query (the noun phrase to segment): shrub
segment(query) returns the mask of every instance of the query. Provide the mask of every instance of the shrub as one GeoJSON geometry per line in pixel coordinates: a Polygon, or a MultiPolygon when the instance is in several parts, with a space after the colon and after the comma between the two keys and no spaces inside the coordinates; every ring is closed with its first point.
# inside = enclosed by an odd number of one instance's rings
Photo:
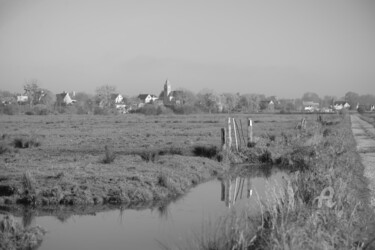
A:
{"type": "Polygon", "coordinates": [[[41,144],[42,143],[35,138],[16,138],[15,140],[14,138],[13,144],[14,148],[24,148],[39,147],[41,144]]]}
{"type": "Polygon", "coordinates": [[[171,107],[174,113],[179,114],[190,114],[199,113],[199,109],[197,107],[190,105],[176,105],[171,107]]]}
{"type": "Polygon", "coordinates": [[[19,107],[15,104],[11,104],[3,106],[0,108],[0,112],[4,114],[10,115],[14,115],[19,113],[19,107]]]}
{"type": "Polygon", "coordinates": [[[216,146],[195,146],[193,150],[193,154],[196,156],[209,158],[211,159],[217,156],[218,152],[218,150],[216,146]]]}
{"type": "Polygon", "coordinates": [[[258,160],[263,163],[272,163],[272,155],[270,151],[266,150],[262,153],[262,154],[258,156],[258,160]]]}
{"type": "Polygon", "coordinates": [[[34,113],[32,114],[41,115],[46,115],[50,113],[50,110],[48,110],[47,106],[43,104],[38,104],[34,106],[32,112],[34,113]]]}
{"type": "Polygon", "coordinates": [[[363,114],[364,114],[366,110],[365,109],[363,106],[359,106],[357,110],[358,113],[363,114]]]}
{"type": "MultiPolygon", "coordinates": [[[[138,113],[141,113],[145,115],[158,115],[158,109],[159,107],[155,105],[149,104],[147,104],[137,110],[138,113]]],[[[160,107],[159,112],[161,112],[162,111],[160,107]]]]}
{"type": "Polygon", "coordinates": [[[108,111],[110,110],[106,108],[96,107],[94,109],[94,115],[107,115],[111,112],[108,111]]]}
{"type": "Polygon", "coordinates": [[[173,112],[170,108],[163,106],[158,106],[157,111],[157,115],[163,115],[172,114],[173,112]]]}

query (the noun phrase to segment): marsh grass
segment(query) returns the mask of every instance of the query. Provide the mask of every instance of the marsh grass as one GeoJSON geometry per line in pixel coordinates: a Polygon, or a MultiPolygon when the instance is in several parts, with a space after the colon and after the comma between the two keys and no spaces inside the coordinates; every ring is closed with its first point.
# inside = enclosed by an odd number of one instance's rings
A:
{"type": "MultiPolygon", "coordinates": [[[[284,188],[275,188],[271,193],[270,199],[260,202],[260,214],[254,217],[246,214],[228,215],[218,227],[212,228],[203,233],[201,237],[194,240],[195,244],[194,249],[365,249],[373,249],[374,231],[371,231],[370,226],[375,220],[374,212],[369,206],[369,198],[362,194],[369,192],[361,179],[363,175],[363,167],[355,148],[355,143],[352,137],[349,119],[345,118],[339,123],[331,125],[332,133],[323,135],[325,130],[318,127],[303,135],[304,140],[294,145],[294,149],[289,156],[298,171],[291,172],[284,188]],[[333,187],[332,205],[324,199],[320,207],[318,198],[325,187],[333,187]]],[[[270,158],[267,153],[265,161],[270,158]]]]}
{"type": "Polygon", "coordinates": [[[38,226],[32,227],[23,227],[21,223],[17,222],[11,215],[6,215],[0,222],[0,249],[35,249],[39,246],[43,239],[43,237],[46,232],[43,228],[38,226]]]}

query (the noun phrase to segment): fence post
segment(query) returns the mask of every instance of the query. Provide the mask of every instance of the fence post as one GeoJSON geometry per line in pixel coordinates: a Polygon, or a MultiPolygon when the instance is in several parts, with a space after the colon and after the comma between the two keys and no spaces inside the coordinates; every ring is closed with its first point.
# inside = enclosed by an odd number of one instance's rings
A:
{"type": "Polygon", "coordinates": [[[236,123],[234,117],[233,120],[233,126],[234,130],[235,142],[235,146],[237,152],[238,150],[238,143],[237,138],[236,123]]]}
{"type": "Polygon", "coordinates": [[[250,145],[253,141],[253,134],[252,121],[249,117],[248,120],[248,145],[250,145]]]}
{"type": "Polygon", "coordinates": [[[228,121],[228,149],[230,152],[232,144],[231,129],[231,120],[229,116],[228,121]]]}
{"type": "Polygon", "coordinates": [[[226,150],[226,137],[225,128],[221,128],[221,147],[222,151],[226,150]]]}

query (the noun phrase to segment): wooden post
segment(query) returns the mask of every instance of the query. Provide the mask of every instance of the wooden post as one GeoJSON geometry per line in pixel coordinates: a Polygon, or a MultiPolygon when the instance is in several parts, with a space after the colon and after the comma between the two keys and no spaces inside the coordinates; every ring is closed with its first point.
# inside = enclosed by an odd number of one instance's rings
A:
{"type": "Polygon", "coordinates": [[[226,206],[230,208],[231,206],[231,199],[232,185],[231,180],[229,177],[227,180],[226,196],[226,206]]]}
{"type": "MultiPolygon", "coordinates": [[[[238,120],[235,124],[235,128],[237,132],[238,140],[238,148],[241,148],[242,141],[241,140],[241,132],[239,127],[239,123],[238,120]]],[[[239,121],[241,121],[240,119],[239,121]]]]}
{"type": "Polygon", "coordinates": [[[228,121],[228,146],[227,150],[229,150],[230,152],[232,144],[231,129],[231,120],[229,116],[228,121]]]}
{"type": "Polygon", "coordinates": [[[240,132],[241,130],[241,135],[244,145],[246,145],[246,143],[243,130],[242,121],[240,118],[240,124],[241,128],[240,132]]]}
{"type": "Polygon", "coordinates": [[[225,128],[221,128],[221,145],[222,151],[226,150],[226,139],[225,128]]]}
{"type": "Polygon", "coordinates": [[[301,128],[305,130],[306,128],[306,120],[304,117],[301,122],[301,128]]]}
{"type": "Polygon", "coordinates": [[[225,184],[223,179],[221,182],[221,201],[225,201],[226,189],[225,184]]]}
{"type": "Polygon", "coordinates": [[[233,126],[234,130],[235,142],[235,146],[237,152],[238,150],[238,142],[237,138],[236,123],[234,117],[233,120],[233,126]]]}
{"type": "Polygon", "coordinates": [[[239,182],[238,184],[239,180],[239,177],[236,178],[234,193],[233,194],[232,204],[234,205],[236,201],[238,186],[239,182]]]}
{"type": "Polygon", "coordinates": [[[249,117],[248,120],[248,145],[250,145],[253,141],[253,134],[252,121],[249,117]]]}

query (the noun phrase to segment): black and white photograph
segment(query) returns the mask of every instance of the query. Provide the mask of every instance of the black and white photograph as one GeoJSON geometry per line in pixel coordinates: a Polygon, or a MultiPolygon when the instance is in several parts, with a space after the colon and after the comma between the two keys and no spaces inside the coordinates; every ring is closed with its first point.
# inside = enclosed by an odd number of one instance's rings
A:
{"type": "Polygon", "coordinates": [[[0,0],[0,250],[328,250],[375,250],[375,0],[43,0],[0,0]]]}

